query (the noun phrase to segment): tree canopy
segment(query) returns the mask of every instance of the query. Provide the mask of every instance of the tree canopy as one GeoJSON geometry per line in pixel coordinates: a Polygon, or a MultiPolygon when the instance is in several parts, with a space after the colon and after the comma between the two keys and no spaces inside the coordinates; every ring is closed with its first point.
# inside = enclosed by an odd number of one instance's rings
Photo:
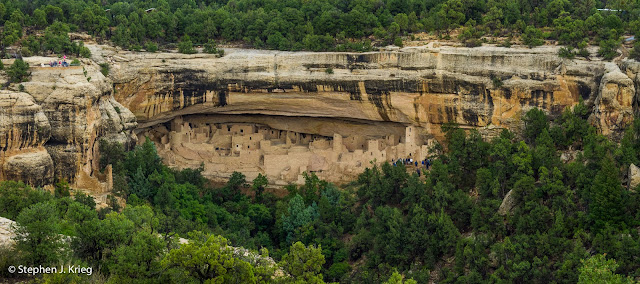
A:
{"type": "MultiPolygon", "coordinates": [[[[96,268],[100,276],[117,283],[195,283],[208,281],[254,283],[321,283],[325,282],[362,283],[492,282],[591,283],[636,281],[640,275],[640,233],[640,194],[626,187],[622,180],[631,164],[640,162],[640,120],[635,120],[617,144],[598,134],[588,122],[588,106],[580,103],[558,117],[549,118],[541,110],[533,109],[524,114],[525,128],[521,137],[506,130],[487,141],[475,130],[464,130],[453,124],[443,126],[446,147],[436,145],[431,157],[432,165],[421,177],[399,164],[373,164],[349,185],[337,186],[322,180],[314,174],[304,174],[304,184],[287,186],[285,195],[279,197],[265,189],[268,179],[260,174],[250,184],[242,173],[235,172],[224,186],[211,186],[202,175],[204,168],[175,170],[163,164],[152,142],[148,140],[128,151],[118,144],[101,141],[102,165],[113,164],[115,194],[128,204],[122,209],[112,196],[109,206],[96,210],[95,200],[59,182],[57,195],[13,181],[0,182],[0,215],[18,221],[15,252],[4,253],[0,249],[0,263],[16,262],[83,263],[96,268]],[[505,197],[513,204],[507,209],[500,209],[505,197]],[[560,151],[571,154],[571,158],[560,159],[560,151]]],[[[61,276],[41,276],[44,280],[53,281],[61,276]]]]}
{"type": "Polygon", "coordinates": [[[108,39],[117,45],[129,49],[155,51],[156,45],[181,44],[184,49],[190,40],[194,45],[203,45],[210,52],[211,41],[242,43],[252,47],[285,50],[342,51],[346,50],[367,51],[378,45],[394,44],[402,45],[403,41],[420,32],[432,32],[447,39],[452,30],[462,27],[460,37],[469,47],[481,44],[480,37],[520,37],[523,44],[533,47],[543,44],[545,40],[552,40],[584,50],[582,43],[600,45],[599,55],[608,58],[615,57],[622,33],[638,35],[640,24],[637,11],[640,7],[637,1],[614,1],[584,0],[572,2],[561,0],[522,1],[446,0],[405,0],[349,1],[318,0],[312,1],[259,1],[245,0],[223,1],[198,0],[186,1],[131,1],[109,0],[99,4],[88,0],[40,1],[16,0],[1,0],[0,21],[3,25],[1,40],[5,46],[19,44],[26,53],[35,54],[46,52],[80,54],[89,51],[69,40],[65,33],[79,31],[88,33],[100,39],[108,39]],[[612,10],[598,11],[598,7],[612,10]]]}

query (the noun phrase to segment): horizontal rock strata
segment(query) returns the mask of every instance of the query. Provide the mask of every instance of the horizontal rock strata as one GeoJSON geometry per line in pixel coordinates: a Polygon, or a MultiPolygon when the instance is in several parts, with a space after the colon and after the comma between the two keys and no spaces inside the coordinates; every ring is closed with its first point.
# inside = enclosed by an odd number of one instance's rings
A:
{"type": "MultiPolygon", "coordinates": [[[[15,91],[22,88],[17,84],[12,84],[9,90],[0,91],[0,179],[21,180],[35,186],[47,185],[64,178],[75,186],[98,191],[105,190],[93,176],[98,164],[98,141],[103,138],[131,145],[135,140],[132,131],[137,125],[134,115],[112,97],[112,82],[99,72],[99,66],[91,60],[83,60],[82,66],[63,68],[38,67],[54,59],[43,57],[30,57],[25,59],[32,67],[30,81],[19,84],[24,88],[23,92],[15,91]]],[[[8,61],[4,65],[12,63],[8,61]]]]}

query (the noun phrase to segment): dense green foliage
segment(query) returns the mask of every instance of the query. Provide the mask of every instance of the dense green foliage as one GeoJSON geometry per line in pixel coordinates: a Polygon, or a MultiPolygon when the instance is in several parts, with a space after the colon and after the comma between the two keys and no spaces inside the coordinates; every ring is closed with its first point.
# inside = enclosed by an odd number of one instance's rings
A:
{"type": "Polygon", "coordinates": [[[268,282],[318,283],[333,281],[363,283],[425,283],[436,279],[440,282],[569,283],[597,283],[609,279],[622,282],[640,276],[640,193],[624,188],[622,179],[629,165],[640,161],[640,120],[634,121],[618,145],[598,134],[587,121],[588,109],[582,102],[555,119],[549,119],[541,110],[533,109],[525,114],[524,142],[508,131],[490,141],[484,141],[476,130],[466,131],[450,124],[444,126],[446,151],[440,146],[434,147],[432,168],[420,178],[402,165],[381,164],[365,170],[356,181],[339,189],[311,174],[305,174],[305,184],[287,186],[288,195],[278,198],[265,188],[268,181],[262,174],[249,183],[241,173],[234,173],[225,186],[214,188],[200,175],[204,168],[176,171],[163,166],[150,140],[128,152],[116,144],[101,142],[101,167],[113,165],[116,192],[128,205],[120,212],[116,202],[96,212],[90,196],[74,194],[74,200],[62,194],[54,196],[15,182],[0,183],[0,215],[15,218],[24,232],[37,232],[29,244],[38,251],[19,245],[20,257],[33,260],[46,254],[49,262],[61,261],[86,263],[95,267],[113,283],[143,282],[196,283],[206,279],[222,281],[242,279],[243,283],[268,282]],[[273,277],[276,266],[236,253],[227,245],[246,247],[257,255],[270,253],[287,277],[273,277]],[[68,255],[51,251],[61,245],[51,233],[56,231],[71,237],[68,255]],[[504,215],[498,209],[509,192],[515,206],[504,215]],[[45,223],[32,218],[36,213],[48,216],[45,223]],[[177,235],[190,239],[187,244],[177,245],[177,235]],[[560,158],[561,151],[571,158],[563,162],[560,158]]]}
{"type": "Polygon", "coordinates": [[[584,265],[579,269],[580,273],[578,282],[579,284],[602,283],[615,283],[622,284],[635,282],[629,277],[626,278],[614,273],[618,266],[614,259],[606,259],[605,255],[600,254],[589,258],[583,261],[584,265]]]}
{"type": "Polygon", "coordinates": [[[22,82],[27,81],[27,80],[30,75],[29,68],[29,64],[24,61],[21,59],[16,59],[12,65],[11,65],[7,71],[7,75],[9,76],[11,82],[19,83],[22,82]]]}
{"type": "Polygon", "coordinates": [[[109,0],[98,3],[87,0],[1,0],[0,5],[0,21],[3,25],[2,42],[5,47],[19,42],[25,52],[37,54],[47,51],[72,53],[80,56],[87,49],[70,41],[66,32],[83,31],[102,39],[110,39],[117,45],[135,50],[154,50],[151,41],[162,45],[179,42],[186,47],[188,42],[201,45],[210,41],[243,42],[253,47],[286,50],[347,50],[366,51],[372,49],[372,43],[379,45],[391,44],[402,45],[402,37],[420,32],[433,32],[447,38],[452,30],[464,26],[459,38],[469,46],[479,45],[481,36],[493,36],[521,35],[524,45],[535,46],[542,44],[544,38],[576,47],[584,41],[602,46],[601,55],[608,58],[614,55],[623,33],[640,35],[640,22],[638,18],[640,7],[639,1],[565,0],[516,1],[504,0],[491,1],[479,0],[355,0],[349,1],[319,0],[307,1],[201,0],[179,1],[171,0],[131,1],[109,0]],[[599,13],[595,8],[611,8],[621,12],[603,11],[599,13]]]}

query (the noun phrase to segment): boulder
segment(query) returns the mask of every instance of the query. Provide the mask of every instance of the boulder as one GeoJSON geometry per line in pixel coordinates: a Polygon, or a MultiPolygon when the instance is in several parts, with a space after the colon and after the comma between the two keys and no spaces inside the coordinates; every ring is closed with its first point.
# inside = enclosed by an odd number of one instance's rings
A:
{"type": "Polygon", "coordinates": [[[634,191],[640,183],[640,168],[633,164],[630,164],[628,174],[628,189],[634,191]]]}
{"type": "Polygon", "coordinates": [[[50,155],[46,150],[42,149],[42,150],[13,155],[7,158],[3,166],[3,171],[6,179],[13,180],[18,180],[34,186],[39,186],[53,183],[54,173],[54,166],[50,155]]]}
{"type": "Polygon", "coordinates": [[[514,208],[516,205],[517,200],[516,200],[514,195],[513,194],[513,190],[510,190],[505,196],[498,210],[498,214],[503,215],[503,216],[511,213],[514,208]]]}
{"type": "Polygon", "coordinates": [[[13,228],[15,222],[9,219],[2,217],[0,217],[0,247],[5,246],[12,246],[14,243],[13,238],[15,235],[13,228]]]}

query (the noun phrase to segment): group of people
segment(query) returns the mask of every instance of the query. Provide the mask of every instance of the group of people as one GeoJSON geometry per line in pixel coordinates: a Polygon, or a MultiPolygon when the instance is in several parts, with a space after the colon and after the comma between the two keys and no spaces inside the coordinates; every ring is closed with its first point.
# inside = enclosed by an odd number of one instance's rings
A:
{"type": "Polygon", "coordinates": [[[49,64],[50,67],[69,67],[69,63],[64,60],[60,61],[51,61],[49,64]]]}
{"type": "Polygon", "coordinates": [[[66,60],[66,55],[64,55],[62,60],[54,61],[50,61],[49,64],[50,67],[69,67],[69,63],[66,60]]]}
{"type": "MultiPolygon", "coordinates": [[[[400,164],[409,165],[413,165],[417,168],[416,172],[420,178],[422,172],[421,171],[419,167],[418,169],[418,161],[415,161],[411,158],[407,158],[405,159],[401,158],[395,161],[392,160],[394,166],[396,166],[400,164]]],[[[422,168],[423,166],[425,170],[429,170],[432,164],[430,159],[426,158],[425,159],[421,161],[422,168]]]]}

